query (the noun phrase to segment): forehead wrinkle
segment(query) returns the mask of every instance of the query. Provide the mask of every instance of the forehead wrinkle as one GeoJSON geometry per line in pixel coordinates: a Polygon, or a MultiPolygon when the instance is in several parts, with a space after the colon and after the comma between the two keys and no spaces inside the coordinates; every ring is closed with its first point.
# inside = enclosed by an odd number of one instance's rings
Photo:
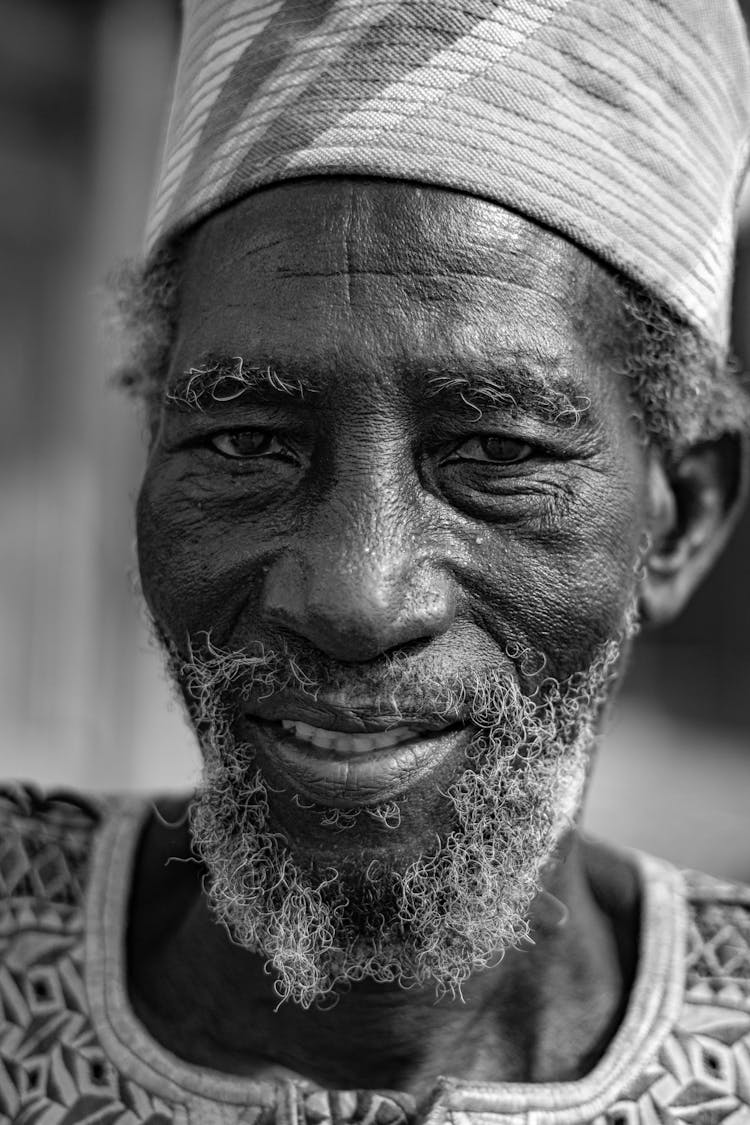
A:
{"type": "MultiPolygon", "coordinates": [[[[317,269],[304,269],[297,267],[286,267],[274,262],[274,274],[281,278],[323,278],[338,277],[345,273],[358,277],[408,277],[452,280],[456,278],[466,278],[497,283],[508,289],[516,289],[522,292],[536,292],[547,296],[547,289],[542,285],[533,284],[535,279],[516,280],[499,273],[479,271],[467,265],[465,269],[458,267],[452,268],[433,266],[418,269],[414,265],[394,263],[379,268],[369,267],[365,268],[348,265],[327,270],[317,269]]],[[[561,303],[555,298],[557,304],[561,303]]]]}

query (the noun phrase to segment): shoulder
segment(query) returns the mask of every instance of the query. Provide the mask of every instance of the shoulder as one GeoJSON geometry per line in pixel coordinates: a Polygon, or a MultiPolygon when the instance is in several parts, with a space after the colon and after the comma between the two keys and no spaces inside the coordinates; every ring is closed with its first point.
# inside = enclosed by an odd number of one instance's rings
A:
{"type": "Polygon", "coordinates": [[[659,1120],[705,1122],[750,1120],[750,914],[750,888],[693,872],[684,872],[683,877],[686,930],[682,993],[679,1012],[658,1054],[658,1077],[648,1091],[655,1107],[665,1112],[659,1120]]]}
{"type": "Polygon", "coordinates": [[[111,835],[111,851],[116,852],[121,842],[120,826],[134,821],[139,804],[128,798],[95,797],[68,791],[42,792],[34,786],[0,784],[0,1122],[48,1123],[77,1122],[160,1122],[188,1119],[182,1110],[161,1100],[159,1093],[129,1076],[108,1053],[117,1038],[108,1021],[118,1006],[107,1007],[104,934],[110,924],[117,949],[123,935],[93,893],[97,877],[109,891],[111,868],[101,868],[100,859],[111,835]]]}
{"type": "Polygon", "coordinates": [[[686,973],[687,998],[693,1002],[714,1004],[750,1010],[750,886],[718,879],[698,872],[690,871],[684,873],[687,914],[686,973]]]}
{"type": "Polygon", "coordinates": [[[5,914],[24,903],[30,906],[67,910],[79,908],[82,902],[94,835],[107,815],[106,801],[63,790],[44,793],[34,785],[1,783],[0,788],[0,912],[5,914]]]}

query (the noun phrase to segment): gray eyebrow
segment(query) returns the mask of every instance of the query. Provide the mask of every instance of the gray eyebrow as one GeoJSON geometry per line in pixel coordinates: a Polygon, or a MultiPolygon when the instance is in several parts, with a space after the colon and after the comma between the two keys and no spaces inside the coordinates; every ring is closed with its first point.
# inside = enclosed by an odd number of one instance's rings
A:
{"type": "Polygon", "coordinates": [[[553,383],[546,375],[523,364],[490,372],[470,373],[439,371],[428,374],[425,380],[427,398],[440,397],[463,405],[476,413],[477,422],[487,410],[501,410],[513,417],[523,414],[533,414],[543,421],[572,429],[579,425],[591,409],[592,403],[589,397],[580,393],[580,389],[572,379],[557,377],[553,383]]]}
{"type": "MultiPolygon", "coordinates": [[[[418,364],[404,371],[404,376],[415,381],[426,399],[441,400],[451,410],[472,410],[476,422],[488,411],[501,410],[513,417],[531,413],[542,421],[572,429],[580,424],[591,408],[591,401],[571,378],[556,374],[553,378],[525,360],[513,359],[492,370],[461,371],[451,366],[423,367],[418,364]]],[[[210,354],[175,378],[164,392],[164,402],[189,410],[201,411],[231,403],[250,391],[302,401],[308,396],[320,393],[321,387],[309,377],[308,372],[281,371],[271,363],[253,364],[243,357],[210,354]]]]}
{"type": "Polygon", "coordinates": [[[301,401],[306,395],[318,393],[318,388],[299,376],[281,373],[271,364],[254,365],[249,363],[241,356],[209,356],[199,364],[190,368],[174,379],[164,393],[164,402],[175,404],[187,409],[201,411],[208,406],[230,403],[251,390],[258,390],[286,396],[301,401]]]}

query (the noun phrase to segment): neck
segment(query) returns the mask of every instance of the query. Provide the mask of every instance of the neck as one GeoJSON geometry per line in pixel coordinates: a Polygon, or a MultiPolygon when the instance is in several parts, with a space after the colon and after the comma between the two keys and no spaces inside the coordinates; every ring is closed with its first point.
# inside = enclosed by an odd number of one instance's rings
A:
{"type": "Polygon", "coordinates": [[[154,818],[144,837],[136,872],[129,943],[130,986],[135,1009],[157,1039],[189,1062],[227,1072],[258,1077],[292,1073],[329,1088],[394,1088],[424,1101],[441,1073],[478,1081],[554,1081],[574,1079],[589,1071],[607,1046],[620,1020],[632,974],[634,951],[615,936],[634,932],[633,913],[625,908],[616,919],[607,900],[607,873],[598,872],[596,888],[587,873],[586,851],[574,835],[568,840],[565,861],[554,865],[531,913],[532,942],[507,952],[498,964],[475,974],[463,985],[461,997],[437,1000],[432,988],[408,989],[362,982],[341,995],[332,1008],[303,1010],[290,1003],[280,1005],[260,957],[236,947],[211,916],[201,886],[201,870],[196,864],[165,863],[166,858],[190,856],[186,829],[169,829],[154,818]]]}

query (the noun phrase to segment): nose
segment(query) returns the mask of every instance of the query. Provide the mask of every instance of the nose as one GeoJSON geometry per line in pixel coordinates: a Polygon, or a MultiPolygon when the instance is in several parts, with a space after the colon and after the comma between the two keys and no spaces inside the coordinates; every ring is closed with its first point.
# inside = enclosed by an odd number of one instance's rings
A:
{"type": "Polygon", "coordinates": [[[448,630],[455,616],[455,595],[451,576],[431,557],[426,537],[404,527],[403,518],[383,510],[381,503],[365,522],[361,503],[353,507],[361,514],[353,516],[351,507],[339,511],[338,516],[315,519],[316,527],[301,535],[274,559],[265,578],[263,615],[266,623],[304,638],[330,657],[343,662],[364,662],[415,642],[423,642],[448,630]]]}

